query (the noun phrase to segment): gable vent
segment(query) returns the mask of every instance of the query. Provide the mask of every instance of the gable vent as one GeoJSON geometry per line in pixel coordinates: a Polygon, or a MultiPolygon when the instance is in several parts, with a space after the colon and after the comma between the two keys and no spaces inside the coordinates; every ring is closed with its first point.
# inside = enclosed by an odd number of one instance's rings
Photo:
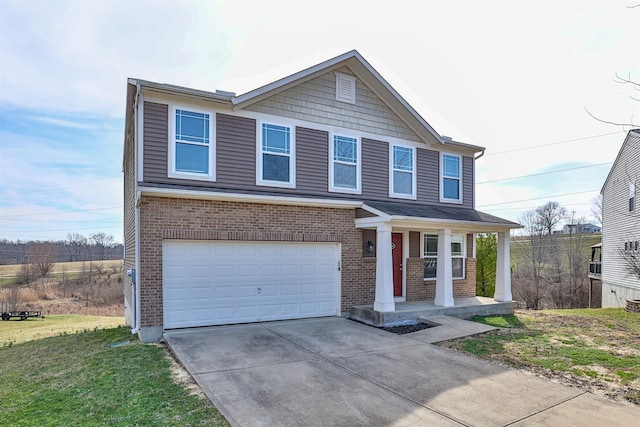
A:
{"type": "Polygon", "coordinates": [[[337,72],[336,73],[336,100],[355,104],[356,100],[356,80],[355,76],[353,76],[337,72]]]}

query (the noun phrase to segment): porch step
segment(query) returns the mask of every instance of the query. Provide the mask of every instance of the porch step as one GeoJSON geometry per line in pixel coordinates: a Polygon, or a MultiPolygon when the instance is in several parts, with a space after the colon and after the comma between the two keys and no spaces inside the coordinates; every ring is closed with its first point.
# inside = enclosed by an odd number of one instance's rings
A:
{"type": "Polygon", "coordinates": [[[396,310],[392,312],[379,312],[374,310],[372,305],[355,306],[350,309],[350,318],[366,324],[378,327],[383,326],[388,327],[419,323],[420,318],[440,315],[444,315],[463,319],[467,319],[478,316],[513,314],[516,306],[516,302],[500,302],[486,297],[456,298],[454,307],[447,307],[435,306],[432,301],[402,302],[396,304],[396,310]]]}

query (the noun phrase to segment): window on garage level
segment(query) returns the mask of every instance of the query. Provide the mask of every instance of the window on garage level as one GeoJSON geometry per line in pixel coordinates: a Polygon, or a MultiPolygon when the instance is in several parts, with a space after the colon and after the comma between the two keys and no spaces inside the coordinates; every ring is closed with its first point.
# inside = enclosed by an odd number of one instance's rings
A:
{"type": "MultiPolygon", "coordinates": [[[[424,280],[435,280],[437,271],[438,239],[438,235],[425,233],[423,236],[424,242],[423,241],[424,275],[424,280]]],[[[451,234],[452,275],[453,279],[465,279],[465,234],[451,234]]]]}

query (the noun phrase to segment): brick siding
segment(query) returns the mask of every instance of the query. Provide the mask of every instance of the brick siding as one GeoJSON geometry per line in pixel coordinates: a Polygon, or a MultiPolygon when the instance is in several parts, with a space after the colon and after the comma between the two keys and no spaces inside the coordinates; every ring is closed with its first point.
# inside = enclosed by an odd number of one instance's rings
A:
{"type": "Polygon", "coordinates": [[[166,239],[320,242],[340,242],[342,247],[341,290],[341,308],[344,312],[354,305],[372,304],[374,299],[375,279],[375,259],[362,259],[362,232],[354,227],[355,209],[322,208],[189,199],[177,199],[143,196],[140,206],[140,242],[141,326],[158,326],[163,324],[162,269],[162,242],[166,239]]]}
{"type": "MultiPolygon", "coordinates": [[[[406,301],[410,301],[431,300],[435,298],[435,280],[424,281],[424,266],[422,258],[414,257],[406,259],[407,270],[406,275],[406,301]]],[[[466,278],[462,280],[453,280],[453,290],[454,298],[460,298],[476,296],[476,258],[466,258],[465,270],[466,278]]]]}

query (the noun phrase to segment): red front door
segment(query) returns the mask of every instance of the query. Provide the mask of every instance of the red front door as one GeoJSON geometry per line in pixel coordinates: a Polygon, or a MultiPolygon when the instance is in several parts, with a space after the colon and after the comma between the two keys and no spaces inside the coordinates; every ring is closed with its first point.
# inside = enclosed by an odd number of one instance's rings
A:
{"type": "Polygon", "coordinates": [[[392,252],[393,274],[393,280],[394,296],[397,297],[402,296],[402,259],[403,261],[402,249],[403,245],[402,244],[403,237],[402,233],[392,233],[392,252]]]}

